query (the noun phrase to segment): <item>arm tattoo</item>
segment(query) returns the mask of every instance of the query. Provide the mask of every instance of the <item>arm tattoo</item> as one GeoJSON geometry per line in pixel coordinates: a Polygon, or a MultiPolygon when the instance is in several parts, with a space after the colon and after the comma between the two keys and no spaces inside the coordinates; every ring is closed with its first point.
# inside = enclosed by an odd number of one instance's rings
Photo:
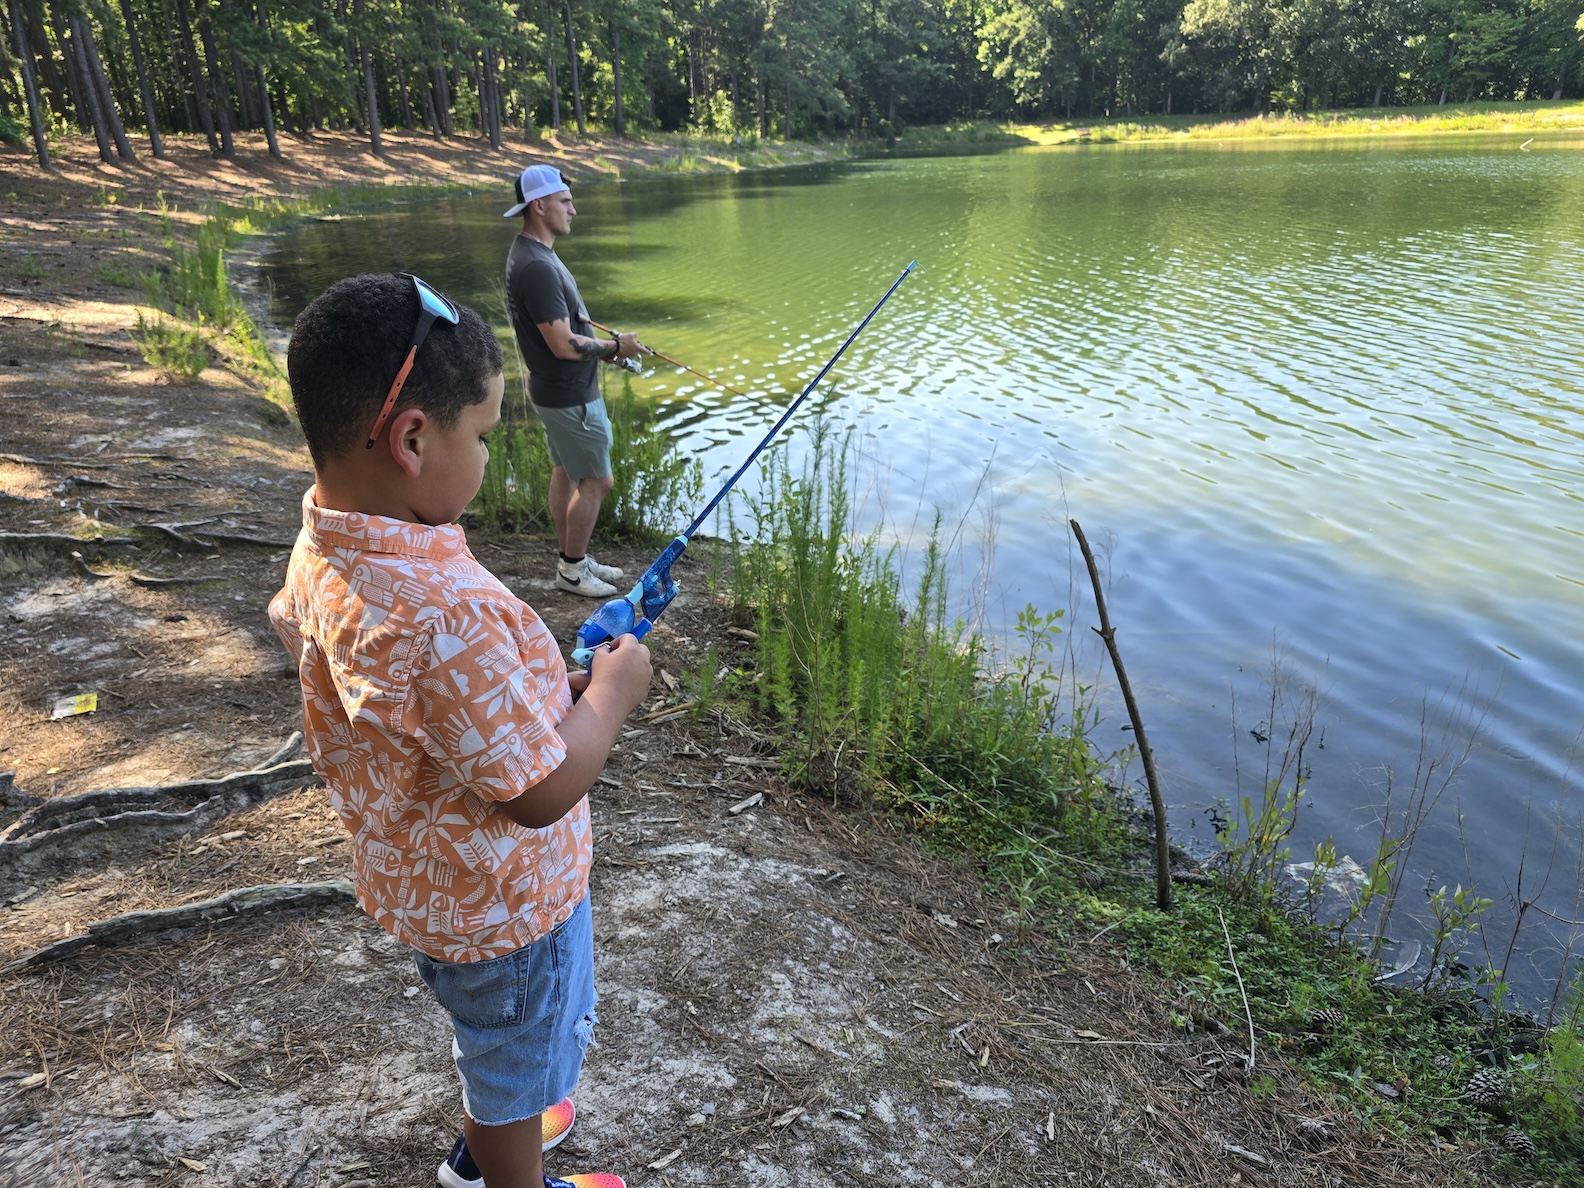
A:
{"type": "Polygon", "coordinates": [[[610,348],[610,343],[573,334],[569,337],[573,347],[583,359],[591,359],[602,360],[606,358],[610,348]]]}

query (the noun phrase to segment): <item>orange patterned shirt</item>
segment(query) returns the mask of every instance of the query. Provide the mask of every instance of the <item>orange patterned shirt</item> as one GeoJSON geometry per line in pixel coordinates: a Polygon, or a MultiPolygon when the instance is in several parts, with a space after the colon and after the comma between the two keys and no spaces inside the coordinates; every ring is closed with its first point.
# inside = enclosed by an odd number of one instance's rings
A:
{"type": "Polygon", "coordinates": [[[471,962],[503,956],[545,935],[569,916],[585,896],[593,850],[586,798],[552,826],[533,830],[514,823],[497,807],[555,771],[567,754],[556,728],[572,706],[566,668],[554,638],[535,613],[474,559],[458,525],[433,527],[385,517],[320,509],[310,488],[303,501],[304,520],[283,587],[269,605],[270,621],[297,662],[309,754],[352,838],[359,904],[397,939],[441,960],[471,962]]]}

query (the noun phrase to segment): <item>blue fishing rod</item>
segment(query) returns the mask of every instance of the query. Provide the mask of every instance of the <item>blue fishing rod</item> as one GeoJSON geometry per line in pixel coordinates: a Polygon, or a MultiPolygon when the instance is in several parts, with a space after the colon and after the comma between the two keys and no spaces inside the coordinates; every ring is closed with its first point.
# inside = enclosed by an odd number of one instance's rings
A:
{"type": "Polygon", "coordinates": [[[650,632],[654,623],[680,590],[671,576],[671,567],[690,544],[690,539],[833,366],[917,265],[913,260],[831,357],[684,531],[673,539],[644,573],[626,596],[609,600],[592,613],[577,632],[578,646],[571,652],[574,663],[587,667],[595,650],[628,632],[641,639],[650,632]]]}

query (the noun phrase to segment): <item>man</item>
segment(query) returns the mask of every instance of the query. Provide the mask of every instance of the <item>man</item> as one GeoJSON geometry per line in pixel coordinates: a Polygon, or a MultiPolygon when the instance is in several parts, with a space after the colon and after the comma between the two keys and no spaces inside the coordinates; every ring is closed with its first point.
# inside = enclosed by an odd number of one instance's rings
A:
{"type": "Polygon", "coordinates": [[[560,553],[555,582],[556,588],[595,599],[615,596],[623,570],[598,563],[587,551],[603,498],[613,485],[610,461],[611,433],[598,378],[599,363],[618,363],[641,353],[635,334],[623,333],[615,341],[597,339],[574,279],[552,248],[557,238],[569,234],[575,210],[568,185],[554,166],[534,165],[524,169],[517,181],[517,200],[504,217],[522,216],[522,229],[513,242],[506,265],[507,301],[517,343],[528,372],[528,393],[546,433],[552,465],[548,501],[560,553]]]}

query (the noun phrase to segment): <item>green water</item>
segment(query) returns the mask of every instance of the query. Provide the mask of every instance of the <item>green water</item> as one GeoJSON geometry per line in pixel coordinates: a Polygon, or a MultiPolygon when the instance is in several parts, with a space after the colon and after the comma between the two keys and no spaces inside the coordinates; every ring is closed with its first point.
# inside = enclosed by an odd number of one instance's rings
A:
{"type": "MultiPolygon", "coordinates": [[[[578,189],[575,231],[558,245],[595,315],[749,393],[736,398],[663,368],[634,385],[660,403],[676,440],[720,474],[734,465],[911,258],[920,265],[809,404],[857,434],[868,464],[865,507],[911,545],[942,507],[971,577],[987,557],[983,613],[998,625],[1029,601],[1093,612],[1064,524],[1071,514],[1108,553],[1110,607],[1182,834],[1209,842],[1204,812],[1218,797],[1257,791],[1259,763],[1250,730],[1266,716],[1272,653],[1325,694],[1303,837],[1335,834],[1342,850],[1366,858],[1389,764],[1399,795],[1412,780],[1427,700],[1455,719],[1458,739],[1482,718],[1473,751],[1413,859],[1417,875],[1499,891],[1525,847],[1549,851],[1556,811],[1571,815],[1574,853],[1582,802],[1571,772],[1584,715],[1584,143],[1449,135],[1419,142],[1097,147],[859,163],[738,177],[658,178],[578,189]]],[[[413,270],[505,325],[499,279],[514,224],[498,216],[511,199],[505,183],[498,195],[420,204],[285,233],[266,262],[283,322],[332,279],[362,270],[413,270]]],[[[1108,703],[1098,743],[1124,746],[1121,712],[1108,703]]],[[[1557,912],[1571,910],[1573,860],[1555,878],[1557,912]]],[[[1082,644],[1078,672],[1092,683],[1103,662],[1082,644]]]]}

